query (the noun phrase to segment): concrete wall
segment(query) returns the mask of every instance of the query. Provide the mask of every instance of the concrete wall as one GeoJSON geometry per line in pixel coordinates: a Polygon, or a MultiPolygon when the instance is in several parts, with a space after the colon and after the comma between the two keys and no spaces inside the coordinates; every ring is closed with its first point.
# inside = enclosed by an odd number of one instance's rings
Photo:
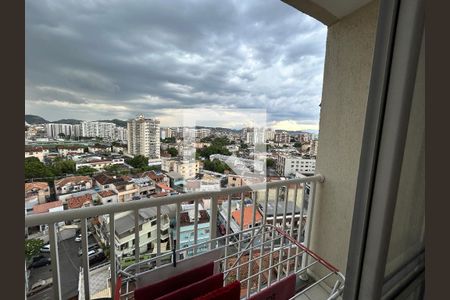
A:
{"type": "Polygon", "coordinates": [[[378,1],[374,1],[329,27],[327,39],[323,89],[320,120],[320,145],[317,158],[316,172],[325,176],[325,182],[318,185],[313,220],[311,240],[311,248],[323,257],[328,260],[344,273],[346,268],[351,226],[363,133],[372,63],[378,12],[378,1]]]}

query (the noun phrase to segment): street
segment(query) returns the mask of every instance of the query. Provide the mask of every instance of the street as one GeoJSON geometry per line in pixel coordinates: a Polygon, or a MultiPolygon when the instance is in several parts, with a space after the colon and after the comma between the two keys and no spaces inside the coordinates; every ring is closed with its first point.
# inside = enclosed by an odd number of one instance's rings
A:
{"type": "MultiPolygon", "coordinates": [[[[61,291],[62,299],[68,299],[78,295],[78,281],[81,263],[81,258],[78,254],[78,251],[81,246],[81,242],[75,242],[74,239],[75,231],[72,237],[59,242],[59,262],[61,286],[61,291]]],[[[51,272],[52,265],[50,265],[30,270],[29,287],[30,287],[39,280],[44,279],[52,278],[52,270],[51,272]]],[[[31,300],[53,299],[52,289],[51,287],[27,298],[31,300]]],[[[96,243],[95,237],[90,236],[88,240],[88,244],[96,243]]],[[[44,253],[43,256],[50,257],[50,253],[44,253]]]]}

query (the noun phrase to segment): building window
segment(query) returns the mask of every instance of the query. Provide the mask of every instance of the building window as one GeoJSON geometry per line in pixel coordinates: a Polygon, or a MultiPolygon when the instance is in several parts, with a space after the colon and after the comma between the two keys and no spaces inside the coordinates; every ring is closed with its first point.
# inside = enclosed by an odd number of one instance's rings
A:
{"type": "Polygon", "coordinates": [[[156,224],[156,220],[152,220],[154,221],[151,221],[151,226],[155,226],[156,224]]]}
{"type": "Polygon", "coordinates": [[[151,238],[151,232],[148,232],[147,237],[150,238],[151,238]]]}

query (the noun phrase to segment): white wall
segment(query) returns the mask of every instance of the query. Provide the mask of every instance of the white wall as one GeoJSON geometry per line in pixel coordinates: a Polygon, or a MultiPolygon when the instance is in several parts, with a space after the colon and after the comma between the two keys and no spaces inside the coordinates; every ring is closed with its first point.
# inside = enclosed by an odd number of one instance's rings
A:
{"type": "Polygon", "coordinates": [[[351,226],[364,125],[375,38],[379,2],[375,1],[357,11],[335,24],[329,27],[327,39],[323,89],[320,120],[320,145],[317,158],[316,172],[325,176],[325,182],[317,186],[316,203],[313,216],[311,248],[344,272],[346,268],[351,226]]]}

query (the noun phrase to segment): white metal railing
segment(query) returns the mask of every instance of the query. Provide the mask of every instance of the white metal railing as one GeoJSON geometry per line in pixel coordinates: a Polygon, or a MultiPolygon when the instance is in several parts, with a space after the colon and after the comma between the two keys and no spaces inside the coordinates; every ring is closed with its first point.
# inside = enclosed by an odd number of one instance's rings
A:
{"type": "MultiPolygon", "coordinates": [[[[228,188],[217,191],[209,191],[155,198],[137,200],[124,203],[115,203],[62,211],[25,216],[25,227],[47,224],[49,228],[49,235],[51,252],[54,299],[61,299],[61,286],[58,257],[57,224],[64,221],[81,220],[82,247],[83,251],[82,260],[85,299],[90,299],[89,292],[89,269],[87,223],[89,218],[105,215],[109,215],[109,243],[111,278],[111,295],[114,295],[116,280],[120,269],[116,258],[116,247],[114,241],[115,224],[114,219],[115,214],[123,212],[132,211],[137,216],[140,209],[152,207],[156,207],[157,213],[157,228],[156,251],[157,257],[161,256],[161,206],[174,205],[176,209],[175,216],[175,223],[180,225],[181,204],[187,202],[194,202],[196,212],[198,212],[198,202],[203,199],[211,199],[210,206],[210,236],[209,249],[214,248],[216,243],[217,219],[219,208],[218,198],[226,196],[228,203],[228,208],[231,208],[231,200],[234,195],[240,195],[241,208],[245,207],[244,194],[251,192],[253,208],[252,213],[252,229],[255,224],[255,216],[259,206],[264,208],[262,213],[263,219],[261,225],[269,224],[267,218],[268,205],[269,201],[274,204],[273,217],[279,217],[278,206],[280,201],[286,202],[281,213],[282,219],[281,223],[277,222],[279,218],[272,218],[272,224],[276,220],[274,225],[278,226],[296,238],[297,241],[308,247],[310,238],[312,213],[316,183],[325,181],[323,175],[314,175],[314,176],[228,188]],[[300,204],[297,200],[298,189],[308,183],[310,187],[307,209],[306,223],[304,225],[302,217],[295,223],[296,207],[300,209],[300,217],[304,215],[305,188],[303,188],[303,196],[300,204]],[[291,213],[287,211],[290,193],[289,188],[294,186],[294,194],[291,213]],[[269,193],[275,188],[275,199],[271,199],[269,193]],[[257,197],[261,191],[265,192],[262,200],[257,197]]],[[[227,210],[226,234],[225,243],[229,244],[231,233],[231,209],[227,210]]],[[[241,213],[239,225],[241,231],[232,233],[237,234],[239,241],[243,240],[248,237],[244,235],[244,213],[241,213]]],[[[298,264],[298,258],[301,262],[301,269],[305,268],[306,259],[301,259],[298,247],[292,257],[295,257],[295,269],[298,264]]],[[[136,272],[139,272],[140,264],[140,248],[136,247],[135,252],[136,272]]],[[[177,251],[179,250],[180,232],[180,227],[176,226],[174,236],[177,251]]],[[[198,213],[195,213],[194,226],[194,244],[197,244],[198,213]]],[[[272,258],[275,246],[273,238],[269,243],[271,248],[270,257],[270,268],[272,268],[272,258]]],[[[135,245],[139,245],[139,226],[135,226],[135,245]]],[[[156,260],[156,267],[161,266],[161,260],[156,260]]],[[[243,243],[239,242],[237,246],[240,252],[243,243]]],[[[225,262],[228,255],[227,251],[228,247],[225,247],[225,262]]],[[[250,230],[250,237],[254,236],[254,230],[250,230]]],[[[238,262],[236,267],[239,269],[242,265],[238,262]]],[[[195,255],[198,247],[193,247],[195,255]]],[[[289,249],[290,256],[294,249],[289,249]]],[[[261,244],[265,243],[265,235],[261,244]]],[[[140,218],[135,217],[136,223],[140,218]]],[[[250,256],[250,261],[255,260],[250,256]]],[[[261,274],[256,274],[259,279],[261,274]]],[[[282,268],[280,263],[277,267],[282,268]]],[[[271,283],[272,278],[268,277],[271,283]]],[[[237,272],[238,277],[241,272],[237,272]]]]}

